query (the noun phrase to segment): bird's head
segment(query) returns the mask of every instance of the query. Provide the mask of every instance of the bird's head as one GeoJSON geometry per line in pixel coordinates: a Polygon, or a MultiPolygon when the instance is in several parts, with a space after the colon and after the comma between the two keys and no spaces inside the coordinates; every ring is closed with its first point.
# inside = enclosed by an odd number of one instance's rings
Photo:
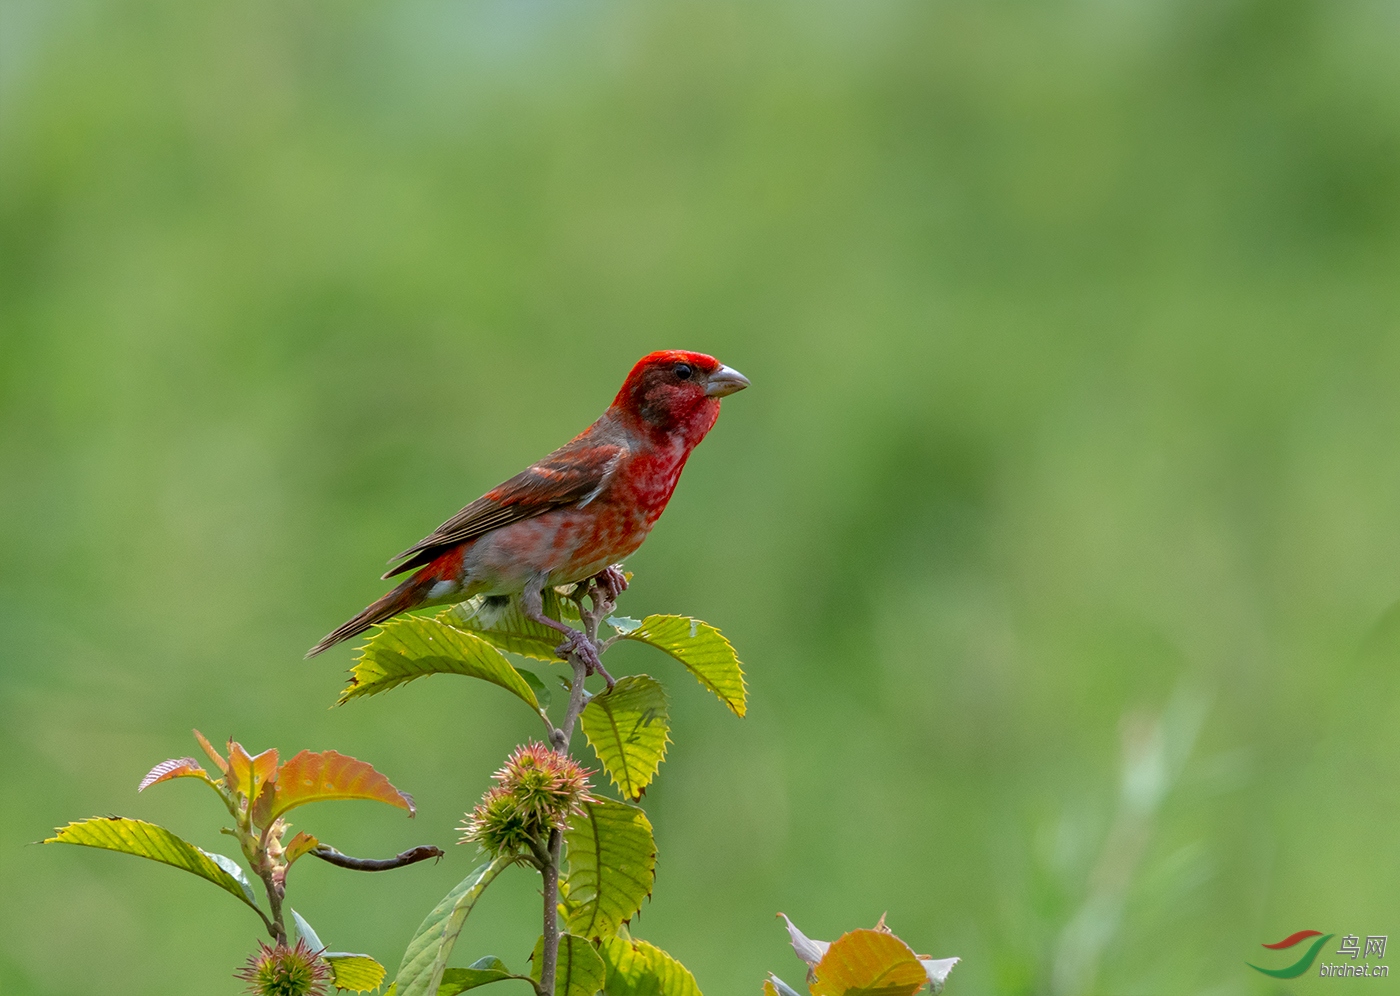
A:
{"type": "Polygon", "coordinates": [[[706,354],[681,350],[665,350],[651,353],[638,361],[631,371],[613,403],[613,408],[652,429],[667,433],[679,431],[685,434],[693,446],[712,427],[718,415],[720,398],[746,388],[750,383],[743,375],[706,354]]]}

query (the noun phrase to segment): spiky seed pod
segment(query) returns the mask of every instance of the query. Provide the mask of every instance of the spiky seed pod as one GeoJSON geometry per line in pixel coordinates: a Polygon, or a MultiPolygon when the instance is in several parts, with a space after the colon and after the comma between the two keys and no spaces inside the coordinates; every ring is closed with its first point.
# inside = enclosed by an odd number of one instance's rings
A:
{"type": "Polygon", "coordinates": [[[489,790],[467,818],[463,826],[462,843],[475,842],[495,857],[523,853],[539,836],[539,823],[519,802],[512,794],[498,786],[489,790]]]}
{"type": "Polygon", "coordinates": [[[248,982],[247,991],[262,996],[325,996],[330,970],[318,951],[312,951],[300,937],[294,947],[279,944],[272,948],[259,940],[259,950],[249,957],[247,965],[235,974],[236,978],[248,982]]]}
{"type": "Polygon", "coordinates": [[[563,828],[570,814],[589,798],[588,771],[566,755],[557,753],[541,743],[533,742],[516,749],[502,768],[492,776],[498,784],[488,791],[463,824],[461,842],[475,842],[495,856],[522,853],[534,844],[541,846],[552,828],[563,828]]]}
{"type": "Polygon", "coordinates": [[[582,802],[588,799],[589,782],[588,777],[591,773],[567,755],[556,752],[541,742],[531,742],[514,750],[505,764],[494,776],[500,787],[511,793],[545,827],[563,827],[569,814],[577,810],[582,802]]]}

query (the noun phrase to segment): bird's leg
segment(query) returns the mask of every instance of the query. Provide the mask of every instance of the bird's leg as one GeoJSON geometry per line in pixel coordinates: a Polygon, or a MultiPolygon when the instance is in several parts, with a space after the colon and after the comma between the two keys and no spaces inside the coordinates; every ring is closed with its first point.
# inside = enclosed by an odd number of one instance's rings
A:
{"type": "Polygon", "coordinates": [[[584,663],[586,675],[598,674],[606,679],[609,690],[616,682],[603,667],[594,641],[589,635],[548,616],[543,612],[542,585],[528,584],[522,593],[521,600],[522,611],[527,618],[561,632],[568,638],[553,650],[562,657],[575,656],[584,663]]]}

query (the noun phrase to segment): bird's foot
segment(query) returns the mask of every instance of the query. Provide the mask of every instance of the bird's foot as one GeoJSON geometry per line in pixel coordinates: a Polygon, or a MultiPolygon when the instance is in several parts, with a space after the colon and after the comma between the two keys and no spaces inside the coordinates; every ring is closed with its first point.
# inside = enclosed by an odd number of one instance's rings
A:
{"type": "Polygon", "coordinates": [[[603,590],[609,600],[614,602],[619,595],[627,590],[629,583],[624,572],[619,565],[611,565],[593,577],[593,581],[599,588],[603,590]]]}
{"type": "Polygon", "coordinates": [[[585,677],[597,674],[605,679],[608,689],[612,689],[616,682],[603,666],[596,647],[585,633],[574,630],[568,639],[555,648],[555,653],[562,657],[576,656],[585,665],[585,677]]]}

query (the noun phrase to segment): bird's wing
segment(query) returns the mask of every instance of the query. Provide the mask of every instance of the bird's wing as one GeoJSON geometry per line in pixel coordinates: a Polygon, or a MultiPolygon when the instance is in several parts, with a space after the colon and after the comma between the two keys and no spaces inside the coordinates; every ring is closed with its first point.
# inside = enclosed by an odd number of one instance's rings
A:
{"type": "Polygon", "coordinates": [[[587,505],[604,489],[627,453],[627,447],[619,443],[601,441],[591,429],[468,505],[422,540],[390,560],[402,562],[384,575],[386,579],[430,562],[448,548],[478,537],[490,531],[569,505],[587,505]]]}

